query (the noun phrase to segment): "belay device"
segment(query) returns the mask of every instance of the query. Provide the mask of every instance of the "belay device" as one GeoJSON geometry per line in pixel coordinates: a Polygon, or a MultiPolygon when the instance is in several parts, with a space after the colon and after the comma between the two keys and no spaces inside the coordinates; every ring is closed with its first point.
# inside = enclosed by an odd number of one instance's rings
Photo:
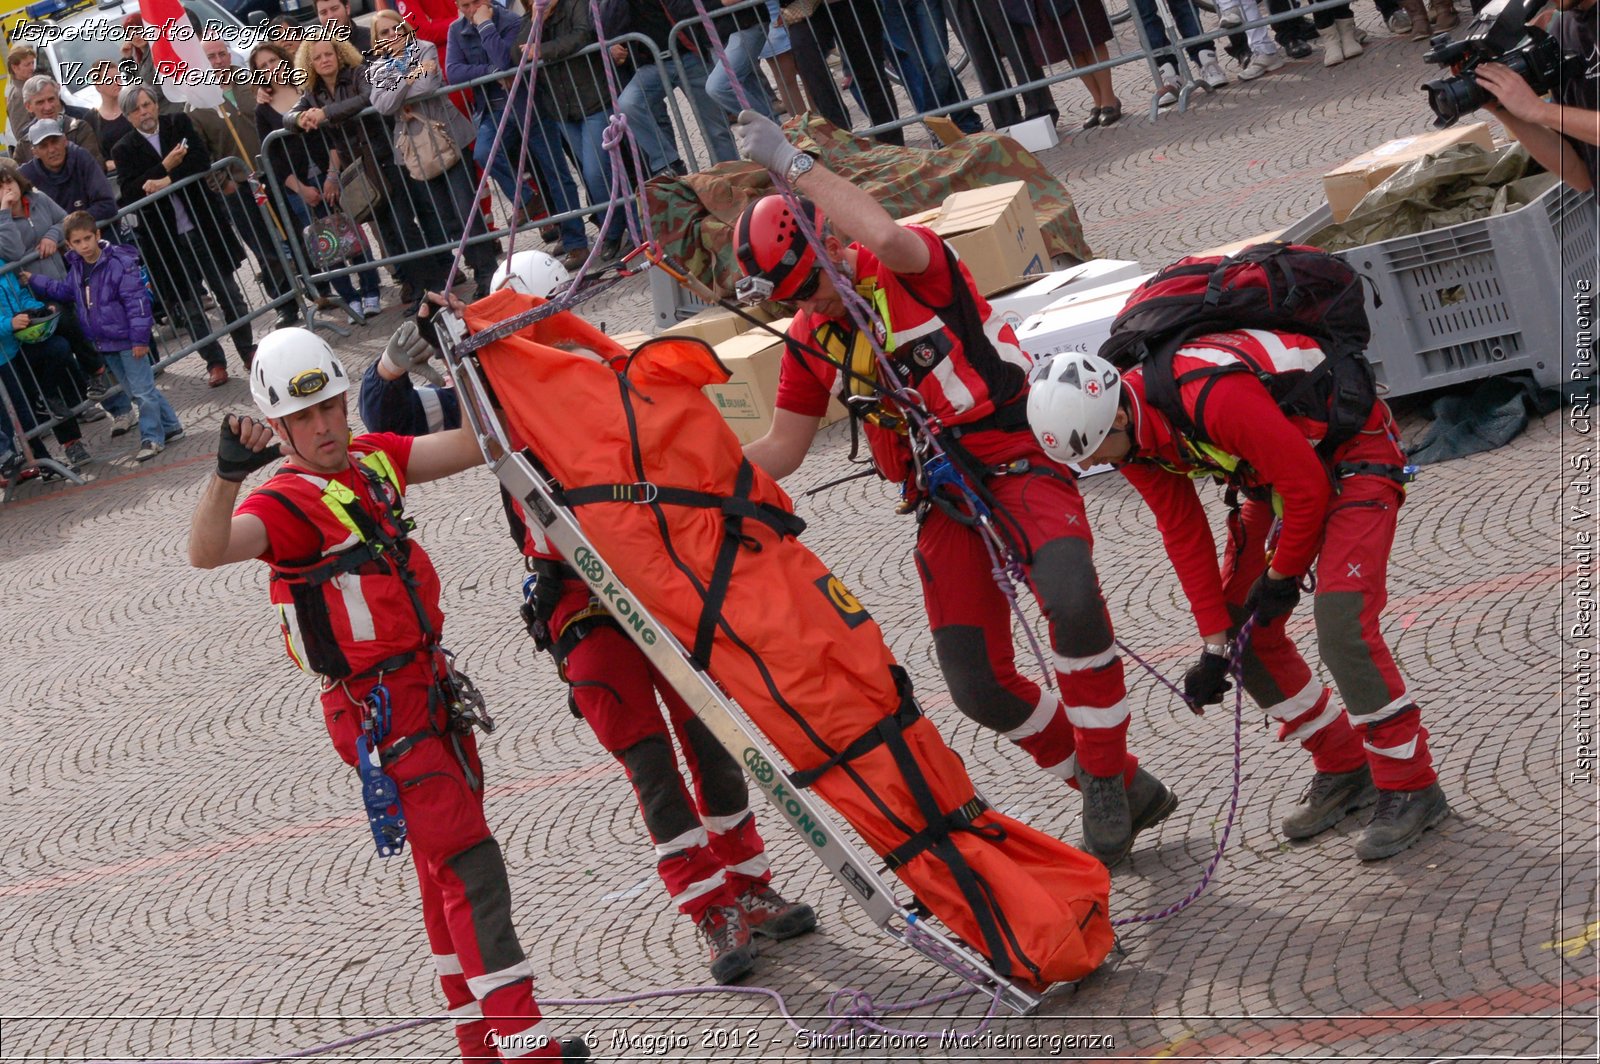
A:
{"type": "Polygon", "coordinates": [[[362,733],[356,740],[356,767],[362,786],[362,798],[379,858],[398,856],[402,852],[407,832],[397,785],[382,769],[380,747],[389,732],[392,711],[388,688],[379,681],[362,700],[362,733]]]}
{"type": "Polygon", "coordinates": [[[537,300],[505,290],[467,308],[465,322],[443,313],[440,332],[467,418],[501,483],[660,673],[685,699],[874,924],[1020,1013],[1037,1008],[1045,985],[1075,981],[1099,965],[1112,946],[1106,870],[1094,859],[993,810],[976,794],[961,762],[922,715],[875,622],[847,588],[794,538],[802,527],[781,488],[743,458],[736,440],[699,388],[727,375],[703,343],[679,339],[655,340],[630,353],[573,314],[526,321],[537,300]],[[878,862],[845,837],[836,809],[881,858],[878,862]],[[915,893],[913,906],[897,901],[889,870],[915,893]]]}

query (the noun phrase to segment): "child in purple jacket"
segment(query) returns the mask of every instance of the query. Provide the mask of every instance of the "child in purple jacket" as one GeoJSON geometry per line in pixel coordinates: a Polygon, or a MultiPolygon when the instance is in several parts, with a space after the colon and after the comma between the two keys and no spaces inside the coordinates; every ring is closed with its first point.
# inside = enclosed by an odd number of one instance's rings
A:
{"type": "Polygon", "coordinates": [[[21,278],[39,297],[64,303],[73,302],[84,331],[138,407],[141,442],[135,460],[145,462],[162,452],[166,444],[180,439],[185,433],[169,401],[155,384],[150,357],[152,322],[151,300],[140,275],[137,253],[131,248],[100,239],[97,220],[83,210],[67,216],[60,225],[70,249],[64,255],[69,273],[64,281],[22,271],[21,278]]]}

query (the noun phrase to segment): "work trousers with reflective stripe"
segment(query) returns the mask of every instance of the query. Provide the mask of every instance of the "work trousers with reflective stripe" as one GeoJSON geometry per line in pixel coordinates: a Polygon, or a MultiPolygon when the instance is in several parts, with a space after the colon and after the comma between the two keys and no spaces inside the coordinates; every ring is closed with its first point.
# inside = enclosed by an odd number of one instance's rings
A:
{"type": "MultiPolygon", "coordinates": [[[[637,796],[643,818],[657,853],[659,876],[678,909],[696,923],[710,906],[728,906],[745,888],[770,881],[770,867],[748,803],[748,792],[742,769],[630,639],[614,627],[602,624],[583,638],[566,656],[564,667],[574,705],[593,729],[602,746],[622,763],[637,796]],[[669,720],[693,783],[693,800],[680,771],[667,726],[669,720]],[[665,718],[657,703],[657,694],[666,708],[665,718]]],[[[589,603],[588,589],[576,584],[557,607],[556,624],[589,603]]]]}
{"type": "MultiPolygon", "coordinates": [[[[418,876],[427,937],[464,1060],[559,1059],[559,1045],[551,1039],[532,994],[532,971],[512,926],[509,881],[501,853],[484,817],[481,764],[471,734],[458,736],[460,753],[448,737],[422,739],[384,769],[399,788],[408,841],[418,876]]],[[[383,677],[393,707],[389,742],[429,728],[428,701],[433,676],[425,661],[417,661],[383,677]]],[[[347,763],[355,764],[356,742],[361,733],[361,700],[378,681],[369,679],[330,687],[323,694],[325,721],[337,751],[347,763]]]]}
{"type": "Polygon", "coordinates": [[[1125,748],[1129,714],[1122,661],[1115,651],[1111,625],[1092,565],[1092,540],[1081,496],[1070,473],[1040,453],[1029,458],[1033,466],[1060,469],[1056,476],[1035,472],[990,477],[986,483],[1014,529],[1019,529],[1032,560],[1023,570],[1048,622],[1060,699],[1021,674],[1016,667],[1011,608],[993,576],[991,559],[979,532],[933,507],[920,527],[915,557],[943,675],[958,709],[976,721],[1011,738],[1048,772],[1072,782],[1078,767],[1101,778],[1123,773],[1130,782],[1138,763],[1125,748]]]}
{"type": "MultiPolygon", "coordinates": [[[[1331,675],[1355,734],[1361,739],[1377,788],[1407,792],[1425,787],[1436,781],[1425,727],[1381,630],[1381,615],[1387,600],[1387,569],[1404,492],[1398,483],[1380,475],[1343,477],[1330,504],[1317,565],[1313,613],[1320,658],[1331,675]]],[[[1363,434],[1340,450],[1339,461],[1403,464],[1399,450],[1386,436],[1363,434]]],[[[1231,533],[1227,558],[1254,559],[1271,523],[1270,509],[1266,503],[1247,503],[1241,515],[1247,548],[1236,553],[1231,533]]],[[[1357,765],[1337,723],[1325,722],[1328,764],[1357,765]]],[[[1251,643],[1259,652],[1300,658],[1279,623],[1263,632],[1266,644],[1251,643]]],[[[1311,735],[1294,735],[1320,718],[1312,704],[1293,717],[1280,716],[1289,734],[1307,741],[1316,761],[1320,746],[1311,735]]],[[[1226,591],[1231,611],[1238,613],[1253,581],[1241,572],[1229,576],[1226,591]]],[[[1294,688],[1292,676],[1280,690],[1286,694],[1294,688]]],[[[1262,702],[1272,692],[1251,695],[1262,702]]]]}

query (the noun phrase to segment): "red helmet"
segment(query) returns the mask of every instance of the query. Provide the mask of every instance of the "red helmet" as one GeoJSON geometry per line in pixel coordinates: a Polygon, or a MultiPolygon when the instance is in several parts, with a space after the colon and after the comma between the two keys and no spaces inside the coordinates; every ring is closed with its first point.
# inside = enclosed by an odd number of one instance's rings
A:
{"type": "MultiPolygon", "coordinates": [[[[787,200],[779,194],[771,194],[753,202],[741,215],[735,226],[735,254],[745,277],[763,280],[772,286],[766,298],[777,300],[802,299],[814,293],[821,266],[817,250],[807,241],[787,200]]],[[[819,236],[826,218],[809,200],[799,199],[799,206],[819,236]]]]}

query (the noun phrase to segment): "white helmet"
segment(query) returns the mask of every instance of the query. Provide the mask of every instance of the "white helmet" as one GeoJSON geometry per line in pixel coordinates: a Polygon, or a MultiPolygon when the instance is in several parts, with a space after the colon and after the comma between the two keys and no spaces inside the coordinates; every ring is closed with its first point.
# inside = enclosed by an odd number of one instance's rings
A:
{"type": "Polygon", "coordinates": [[[1037,440],[1049,456],[1063,463],[1078,463],[1094,453],[1112,429],[1119,407],[1121,380],[1118,370],[1096,355],[1069,352],[1056,355],[1037,363],[1030,374],[1031,388],[1027,403],[1028,422],[1037,440]]]}
{"type": "Polygon", "coordinates": [[[267,418],[282,418],[349,390],[349,378],[342,364],[326,341],[308,329],[296,327],[275,329],[261,341],[252,361],[250,375],[252,398],[267,418]]]}
{"type": "Polygon", "coordinates": [[[549,299],[571,281],[571,274],[557,259],[542,251],[528,250],[515,253],[498,267],[492,278],[491,289],[498,290],[510,275],[511,289],[524,294],[549,299]]]}

